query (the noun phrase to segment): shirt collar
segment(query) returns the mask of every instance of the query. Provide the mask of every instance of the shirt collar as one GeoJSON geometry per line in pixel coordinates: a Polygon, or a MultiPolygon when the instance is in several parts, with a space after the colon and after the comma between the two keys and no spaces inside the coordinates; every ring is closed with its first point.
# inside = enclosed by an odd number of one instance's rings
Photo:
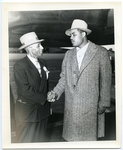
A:
{"type": "Polygon", "coordinates": [[[77,51],[84,50],[86,50],[89,44],[89,42],[81,48],[77,47],[76,48],[77,51]]]}
{"type": "Polygon", "coordinates": [[[37,62],[39,60],[36,58],[34,58],[27,54],[27,57],[33,62],[37,62]]]}

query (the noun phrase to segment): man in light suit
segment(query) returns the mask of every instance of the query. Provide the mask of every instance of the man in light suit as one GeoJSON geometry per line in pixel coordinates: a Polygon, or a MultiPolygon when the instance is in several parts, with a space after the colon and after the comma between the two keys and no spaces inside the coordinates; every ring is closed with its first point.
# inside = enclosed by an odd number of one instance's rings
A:
{"type": "Polygon", "coordinates": [[[21,35],[20,41],[22,45],[19,49],[20,50],[25,49],[27,53],[26,57],[25,57],[17,62],[14,67],[14,72],[15,82],[17,86],[18,99],[17,99],[15,112],[16,118],[16,126],[17,124],[16,133],[16,142],[20,143],[41,142],[45,141],[46,132],[46,128],[48,117],[50,114],[50,104],[47,100],[48,82],[48,70],[47,70],[45,61],[43,59],[39,58],[42,54],[43,52],[43,48],[41,44],[43,40],[43,39],[39,40],[35,32],[29,32],[31,33],[27,33],[22,36],[21,35]]]}
{"type": "Polygon", "coordinates": [[[52,91],[48,93],[48,101],[51,102],[58,100],[62,93],[65,91],[65,106],[64,111],[63,134],[63,138],[67,141],[96,141],[98,137],[104,137],[104,123],[105,125],[104,115],[106,108],[110,106],[110,101],[111,79],[111,66],[110,61],[107,50],[100,46],[93,43],[87,39],[87,35],[91,34],[91,30],[87,28],[89,27],[85,21],[79,19],[75,19],[72,24],[71,28],[66,31],[66,35],[70,36],[70,39],[74,48],[66,52],[62,65],[62,69],[58,83],[52,91]]]}

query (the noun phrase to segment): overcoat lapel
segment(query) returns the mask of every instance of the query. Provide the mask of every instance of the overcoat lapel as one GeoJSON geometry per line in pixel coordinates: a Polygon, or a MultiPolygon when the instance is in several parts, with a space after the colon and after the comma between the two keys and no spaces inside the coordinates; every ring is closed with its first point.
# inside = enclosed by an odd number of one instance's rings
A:
{"type": "Polygon", "coordinates": [[[72,65],[73,69],[73,71],[75,71],[78,76],[79,71],[77,59],[77,55],[76,50],[75,48],[72,55],[73,56],[71,60],[72,65]]]}
{"type": "Polygon", "coordinates": [[[85,55],[82,62],[80,69],[79,77],[80,77],[83,71],[88,65],[95,55],[98,49],[97,49],[96,45],[89,41],[89,44],[87,49],[85,53],[85,55]]]}
{"type": "Polygon", "coordinates": [[[75,48],[72,52],[72,56],[70,60],[71,61],[72,71],[72,77],[73,75],[72,81],[75,86],[76,84],[78,79],[79,71],[77,59],[76,53],[76,49],[75,48]]]}

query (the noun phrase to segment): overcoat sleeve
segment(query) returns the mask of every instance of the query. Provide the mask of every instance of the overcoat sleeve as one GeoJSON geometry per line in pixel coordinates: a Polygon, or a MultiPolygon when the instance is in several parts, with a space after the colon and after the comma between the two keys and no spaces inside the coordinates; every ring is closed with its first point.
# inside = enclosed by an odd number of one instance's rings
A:
{"type": "Polygon", "coordinates": [[[31,85],[28,81],[28,78],[24,68],[23,65],[22,65],[18,63],[14,66],[14,74],[17,86],[18,86],[19,94],[20,92],[22,96],[26,99],[30,100],[31,101],[35,101],[33,102],[39,103],[43,105],[46,101],[47,99],[46,94],[45,94],[37,89],[36,88],[36,87],[31,85]]]}
{"type": "Polygon", "coordinates": [[[67,58],[67,53],[69,52],[66,52],[66,53],[63,60],[62,65],[60,76],[60,78],[56,86],[53,90],[55,91],[55,94],[56,92],[58,96],[58,100],[59,98],[64,91],[65,89],[66,78],[65,75],[65,69],[67,58]]]}
{"type": "Polygon", "coordinates": [[[108,53],[109,52],[105,49],[101,51],[100,67],[100,94],[99,103],[99,107],[109,107],[110,105],[111,88],[111,78],[112,80],[111,74],[112,76],[111,71],[111,66],[110,59],[108,53]]]}

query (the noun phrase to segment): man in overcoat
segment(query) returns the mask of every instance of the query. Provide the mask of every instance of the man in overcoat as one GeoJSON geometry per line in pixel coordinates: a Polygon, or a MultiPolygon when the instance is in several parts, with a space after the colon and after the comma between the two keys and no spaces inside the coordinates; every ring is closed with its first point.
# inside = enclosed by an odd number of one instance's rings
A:
{"type": "Polygon", "coordinates": [[[43,47],[40,43],[44,40],[43,39],[39,40],[35,32],[29,32],[31,33],[27,33],[20,37],[20,41],[22,45],[19,49],[20,50],[25,49],[27,53],[26,57],[25,57],[17,62],[14,66],[14,72],[15,82],[17,86],[17,90],[18,98],[15,106],[16,124],[17,125],[16,132],[16,142],[21,143],[42,142],[46,140],[46,128],[48,117],[50,114],[50,104],[47,100],[48,82],[48,70],[47,70],[45,61],[43,59],[39,58],[42,54],[43,52],[43,47]]]}
{"type": "Polygon", "coordinates": [[[62,65],[62,69],[58,83],[52,91],[48,93],[48,101],[53,102],[57,99],[58,100],[62,93],[65,91],[65,106],[64,110],[63,133],[63,138],[67,141],[96,141],[98,137],[104,137],[104,126],[105,124],[104,119],[106,108],[110,106],[110,101],[111,79],[111,66],[109,57],[108,52],[105,48],[100,46],[93,43],[87,39],[87,35],[91,33],[91,31],[88,27],[85,21],[79,19],[75,19],[72,24],[70,29],[68,29],[65,33],[69,36],[71,41],[74,48],[66,52],[62,65]]]}

